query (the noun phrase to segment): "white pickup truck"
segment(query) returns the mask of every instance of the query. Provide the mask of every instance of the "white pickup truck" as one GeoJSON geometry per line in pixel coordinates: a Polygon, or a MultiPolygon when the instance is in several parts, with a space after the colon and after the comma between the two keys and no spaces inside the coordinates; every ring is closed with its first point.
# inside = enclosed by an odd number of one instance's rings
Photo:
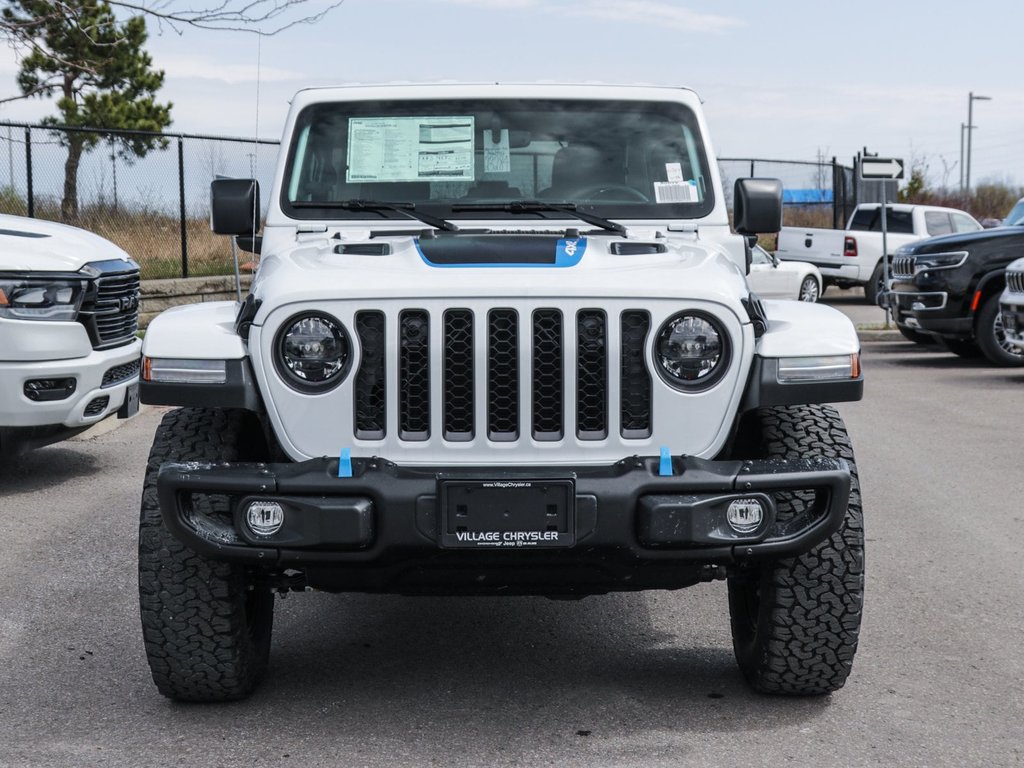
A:
{"type": "Polygon", "coordinates": [[[51,443],[77,433],[112,415],[127,418],[137,412],[141,342],[137,337],[139,302],[139,268],[129,255],[112,243],[84,230],[51,222],[0,214],[0,456],[51,443]]]}
{"type": "MultiPolygon", "coordinates": [[[[873,304],[882,288],[884,277],[880,203],[858,205],[844,230],[784,227],[778,235],[777,257],[783,261],[802,261],[811,263],[818,267],[827,285],[834,284],[841,287],[864,286],[866,300],[873,304]]],[[[976,231],[983,226],[966,212],[945,207],[905,204],[887,204],[886,209],[887,248],[890,255],[903,245],[929,237],[945,234],[976,231]]]]}

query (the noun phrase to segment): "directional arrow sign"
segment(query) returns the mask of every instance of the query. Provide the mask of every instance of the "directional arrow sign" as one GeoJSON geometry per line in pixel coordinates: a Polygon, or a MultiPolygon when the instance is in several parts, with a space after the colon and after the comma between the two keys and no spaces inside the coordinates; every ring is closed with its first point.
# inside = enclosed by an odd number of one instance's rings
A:
{"type": "Polygon", "coordinates": [[[904,160],[894,158],[861,158],[860,171],[861,178],[866,180],[873,179],[904,179],[904,160]]]}

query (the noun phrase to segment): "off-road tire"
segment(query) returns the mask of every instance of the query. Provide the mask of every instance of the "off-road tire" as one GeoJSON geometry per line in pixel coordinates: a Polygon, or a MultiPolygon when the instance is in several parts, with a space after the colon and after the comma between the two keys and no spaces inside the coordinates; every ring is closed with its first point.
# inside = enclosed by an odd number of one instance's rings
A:
{"type": "Polygon", "coordinates": [[[916,344],[923,345],[933,345],[938,343],[935,337],[897,324],[897,329],[902,336],[907,340],[916,344]]]}
{"type": "MultiPolygon", "coordinates": [[[[728,589],[734,651],[741,670],[752,688],[763,693],[791,695],[819,695],[836,691],[846,683],[857,647],[864,595],[864,539],[861,500],[853,450],[840,416],[830,405],[800,405],[760,409],[747,425],[754,434],[747,440],[743,458],[774,458],[792,461],[814,455],[848,460],[854,479],[843,528],[802,556],[741,570],[729,577],[728,589]]],[[[810,492],[775,494],[780,521],[802,514],[814,498],[810,492]]]]}
{"type": "Polygon", "coordinates": [[[1000,293],[994,293],[982,305],[977,315],[976,328],[976,337],[978,345],[985,357],[995,365],[1003,367],[1017,367],[1024,366],[1024,353],[1016,352],[1011,345],[1006,344],[1002,323],[999,304],[1000,293]]]}
{"type": "MultiPolygon", "coordinates": [[[[154,682],[162,694],[175,700],[198,702],[226,701],[245,698],[255,689],[267,666],[271,639],[274,595],[269,588],[258,586],[243,567],[207,559],[185,546],[166,529],[161,516],[156,487],[157,474],[162,463],[186,461],[211,462],[260,459],[262,441],[246,413],[180,408],[167,414],[158,428],[148,462],[141,506],[139,541],[139,588],[142,626],[146,653],[154,682]]],[[[209,513],[230,515],[225,498],[211,497],[209,513]]]]}
{"type": "Polygon", "coordinates": [[[884,264],[880,261],[872,273],[868,281],[864,286],[865,302],[872,305],[877,305],[878,297],[884,290],[884,264]]]}

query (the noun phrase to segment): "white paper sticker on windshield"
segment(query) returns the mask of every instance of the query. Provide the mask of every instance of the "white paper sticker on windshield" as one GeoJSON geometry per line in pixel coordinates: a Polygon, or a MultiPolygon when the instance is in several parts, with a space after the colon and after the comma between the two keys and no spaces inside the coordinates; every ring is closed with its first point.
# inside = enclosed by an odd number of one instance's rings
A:
{"type": "Polygon", "coordinates": [[[501,129],[497,143],[494,139],[492,130],[484,130],[483,142],[484,146],[484,173],[511,173],[509,133],[508,129],[501,129]]]}
{"type": "Polygon", "coordinates": [[[462,181],[474,179],[474,116],[436,116],[426,117],[349,118],[348,164],[346,182],[462,181]]]}
{"type": "Polygon", "coordinates": [[[665,165],[668,182],[673,182],[680,183],[684,181],[681,163],[675,162],[677,163],[666,163],[665,165]]]}
{"type": "Polygon", "coordinates": [[[654,182],[656,203],[691,203],[699,201],[696,186],[693,182],[654,182]]]}

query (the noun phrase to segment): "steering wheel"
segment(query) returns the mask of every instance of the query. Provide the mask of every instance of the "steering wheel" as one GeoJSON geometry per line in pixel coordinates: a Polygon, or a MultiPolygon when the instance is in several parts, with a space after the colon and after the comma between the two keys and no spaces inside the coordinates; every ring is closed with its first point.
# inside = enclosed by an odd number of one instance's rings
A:
{"type": "Polygon", "coordinates": [[[621,197],[614,197],[615,193],[623,193],[628,200],[646,203],[650,201],[648,197],[637,189],[624,184],[611,183],[590,186],[573,190],[567,198],[572,199],[611,200],[621,199],[621,197]]]}

